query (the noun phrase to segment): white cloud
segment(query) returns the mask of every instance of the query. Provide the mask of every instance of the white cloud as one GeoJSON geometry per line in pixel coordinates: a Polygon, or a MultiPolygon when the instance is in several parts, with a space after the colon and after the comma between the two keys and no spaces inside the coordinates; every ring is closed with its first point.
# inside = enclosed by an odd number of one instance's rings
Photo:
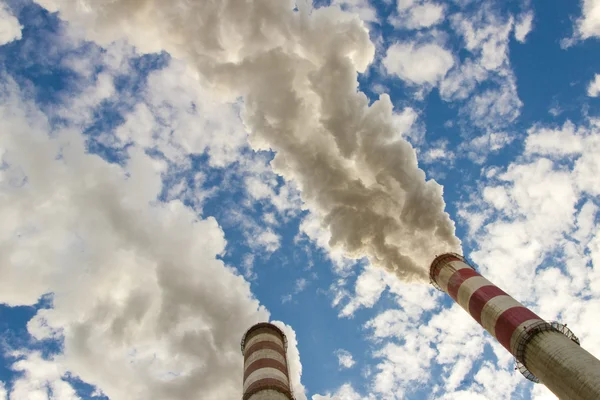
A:
{"type": "Polygon", "coordinates": [[[479,62],[481,66],[490,71],[499,69],[508,63],[508,50],[509,36],[513,26],[513,18],[503,19],[484,6],[480,10],[473,14],[456,14],[451,17],[452,26],[457,33],[462,36],[467,50],[479,56],[479,62]]]}
{"type": "Polygon", "coordinates": [[[443,6],[439,4],[433,3],[425,3],[416,6],[411,9],[410,14],[411,15],[410,20],[411,23],[409,27],[421,28],[430,27],[439,23],[443,20],[445,10],[443,6]]]}
{"type": "Polygon", "coordinates": [[[369,308],[374,306],[387,286],[385,279],[385,273],[383,270],[370,267],[366,267],[356,280],[355,288],[355,292],[352,296],[350,302],[341,310],[340,315],[345,316],[352,316],[356,310],[361,307],[365,307],[369,308]]]}
{"type": "Polygon", "coordinates": [[[449,400],[480,400],[500,398],[515,398],[514,392],[517,391],[518,387],[523,384],[525,378],[511,370],[499,369],[491,362],[484,362],[479,370],[475,375],[473,384],[469,385],[470,389],[447,393],[441,398],[449,400]]]}
{"type": "Polygon", "coordinates": [[[555,129],[540,127],[530,130],[526,145],[527,152],[546,156],[570,156],[575,158],[572,180],[580,191],[595,195],[600,194],[600,186],[594,177],[600,170],[600,164],[592,153],[600,148],[600,136],[598,132],[600,122],[592,119],[588,126],[575,127],[569,120],[559,129],[555,129]]]}
{"type": "Polygon", "coordinates": [[[562,128],[554,128],[542,126],[533,127],[529,131],[525,143],[525,150],[526,154],[538,154],[555,157],[557,156],[561,157],[580,154],[583,152],[584,140],[585,135],[583,131],[577,132],[577,127],[569,121],[563,124],[562,128]]]}
{"type": "Polygon", "coordinates": [[[355,364],[356,363],[352,355],[349,351],[342,349],[338,349],[335,353],[338,359],[338,361],[340,368],[349,369],[347,368],[352,368],[355,364]]]}
{"type": "Polygon", "coordinates": [[[442,147],[432,148],[427,151],[422,157],[423,162],[437,162],[441,160],[451,159],[454,158],[454,154],[448,151],[442,147]]]}
{"type": "MultiPolygon", "coordinates": [[[[361,400],[366,398],[360,395],[359,393],[355,391],[351,384],[347,383],[339,388],[335,393],[329,393],[325,395],[313,395],[311,400],[361,400]]],[[[368,399],[372,399],[373,397],[369,395],[368,399]]]]}
{"type": "Polygon", "coordinates": [[[432,143],[431,147],[424,152],[420,154],[419,160],[422,162],[432,164],[452,164],[456,157],[456,155],[453,151],[448,148],[449,144],[447,140],[443,140],[432,143]]]}
{"type": "Polygon", "coordinates": [[[449,387],[461,381],[465,374],[469,372],[475,359],[481,354],[483,333],[475,328],[476,324],[463,310],[456,306],[433,315],[430,321],[424,324],[422,318],[423,313],[435,309],[438,305],[436,301],[437,293],[432,287],[425,285],[408,285],[391,281],[390,291],[398,295],[397,301],[400,308],[386,310],[369,321],[365,326],[372,331],[372,338],[379,348],[374,355],[382,360],[376,365],[372,378],[375,392],[382,396],[394,393],[390,398],[399,399],[407,397],[417,384],[429,381],[433,363],[452,366],[444,368],[443,377],[449,387]]]}
{"type": "Polygon", "coordinates": [[[425,84],[434,85],[442,79],[454,64],[454,60],[452,55],[449,51],[434,43],[420,44],[411,42],[409,43],[396,43],[389,47],[383,62],[388,74],[393,74],[410,83],[420,85],[425,84]]]}
{"type": "Polygon", "coordinates": [[[155,148],[177,163],[181,156],[190,153],[201,154],[207,151],[210,165],[217,167],[227,166],[238,159],[240,151],[246,144],[247,134],[240,117],[240,105],[233,102],[224,102],[215,97],[190,71],[182,62],[174,60],[165,68],[151,73],[148,79],[147,89],[143,92],[144,102],[138,104],[131,114],[127,115],[127,121],[117,129],[116,135],[122,143],[134,142],[143,147],[155,148]]]}
{"type": "Polygon", "coordinates": [[[440,95],[447,101],[466,100],[474,91],[478,84],[488,79],[489,75],[488,71],[484,68],[483,68],[479,62],[475,62],[471,59],[467,59],[450,71],[442,81],[440,84],[440,95]]]}
{"type": "MultiPolygon", "coordinates": [[[[375,355],[381,358],[380,363],[376,365],[372,383],[374,391],[385,398],[398,399],[409,397],[411,392],[420,385],[431,381],[433,369],[440,368],[443,385],[432,388],[435,398],[455,398],[453,393],[461,385],[465,383],[464,379],[471,371],[475,362],[482,358],[484,345],[492,339],[484,335],[482,330],[468,314],[456,304],[433,314],[429,322],[423,323],[419,315],[407,317],[402,310],[387,310],[370,321],[365,327],[372,329],[375,343],[383,342],[375,355]]],[[[512,383],[497,389],[496,394],[494,388],[486,389],[480,386],[491,384],[487,378],[466,385],[473,387],[473,393],[482,392],[491,398],[497,395],[503,398],[510,398],[510,393],[515,390],[519,383],[523,383],[522,378],[511,378],[512,383]]],[[[511,364],[501,368],[495,367],[498,374],[515,374],[511,364]]],[[[456,398],[470,398],[463,395],[456,398]]]]}
{"type": "Polygon", "coordinates": [[[578,35],[583,39],[585,39],[596,36],[600,36],[600,0],[581,0],[582,10],[582,17],[577,21],[577,25],[576,27],[578,35]]]}
{"type": "Polygon", "coordinates": [[[2,381],[0,381],[0,400],[7,400],[7,394],[6,390],[2,381]]]}
{"type": "Polygon", "coordinates": [[[520,115],[523,104],[519,98],[515,75],[510,64],[509,51],[510,36],[515,27],[515,34],[525,35],[526,24],[532,14],[522,14],[516,27],[512,16],[503,15],[486,3],[479,2],[473,11],[456,13],[450,17],[451,27],[463,40],[463,47],[467,54],[462,61],[449,71],[440,83],[440,96],[446,101],[459,102],[459,115],[465,119],[459,126],[466,140],[461,147],[469,158],[478,163],[484,162],[490,153],[498,150],[515,139],[510,128],[520,115]]]}
{"type": "Polygon", "coordinates": [[[419,0],[397,0],[397,9],[400,11],[402,11],[410,8],[414,6],[418,1],[419,0]]]}
{"type": "Polygon", "coordinates": [[[376,9],[370,4],[369,0],[333,0],[331,4],[341,6],[345,10],[357,14],[363,21],[368,22],[376,22],[378,21],[376,9]]]}
{"type": "MultiPolygon", "coordinates": [[[[471,140],[472,141],[464,142],[461,146],[461,150],[465,150],[469,158],[476,163],[481,164],[485,162],[486,158],[489,154],[497,152],[511,143],[516,138],[505,132],[494,132],[488,131],[488,132],[471,140]]],[[[494,121],[490,120],[490,124],[494,121]]]]}
{"type": "Polygon", "coordinates": [[[598,97],[600,94],[600,74],[595,74],[594,79],[588,84],[587,91],[587,95],[590,97],[598,97]]]}
{"type": "Polygon", "coordinates": [[[528,35],[533,29],[533,21],[534,15],[532,11],[530,11],[521,15],[520,15],[515,25],[515,31],[514,33],[516,40],[524,44],[528,35]]]}
{"type": "Polygon", "coordinates": [[[541,158],[532,163],[512,165],[501,177],[502,185],[496,189],[496,197],[504,190],[504,194],[514,206],[505,208],[508,219],[500,219],[488,224],[485,228],[485,234],[479,241],[480,249],[472,253],[472,259],[480,265],[491,266],[497,253],[506,251],[509,256],[505,258],[505,268],[501,274],[490,276],[500,287],[510,287],[513,295],[520,299],[527,296],[528,286],[523,280],[533,278],[537,264],[541,261],[542,253],[550,249],[562,235],[563,231],[568,231],[572,225],[572,217],[577,200],[576,190],[569,174],[559,170],[554,170],[552,163],[547,159],[541,158]],[[527,216],[526,221],[519,217],[521,215],[527,216]]]}
{"type": "Polygon", "coordinates": [[[461,110],[461,112],[466,112],[475,125],[481,128],[487,128],[490,130],[496,130],[501,129],[514,121],[520,114],[520,110],[523,104],[518,96],[516,84],[514,77],[510,77],[503,82],[503,84],[496,88],[483,91],[471,97],[468,102],[466,110],[461,110]]]}
{"type": "Polygon", "coordinates": [[[265,203],[266,202],[270,203],[279,217],[284,217],[296,216],[303,204],[298,191],[292,182],[279,183],[276,176],[269,167],[267,161],[262,165],[258,165],[261,161],[255,160],[251,166],[249,162],[245,163],[239,173],[245,176],[244,183],[247,193],[252,201],[265,203]]]}
{"type": "Polygon", "coordinates": [[[22,35],[21,31],[22,27],[19,22],[17,18],[12,14],[8,7],[4,2],[4,0],[0,0],[0,46],[4,45],[13,41],[21,39],[22,35]]]}
{"type": "MultiPolygon", "coordinates": [[[[540,316],[547,319],[559,319],[569,324],[580,338],[584,347],[593,354],[600,354],[600,342],[593,333],[593,319],[588,319],[591,312],[597,312],[600,293],[597,269],[598,209],[594,199],[600,192],[599,180],[592,178],[600,172],[599,164],[595,155],[600,147],[600,133],[596,120],[577,126],[569,122],[560,127],[535,126],[529,130],[525,150],[525,158],[510,165],[506,171],[494,178],[495,186],[488,184],[483,190],[485,202],[478,206],[483,214],[490,206],[499,211],[480,232],[473,234],[480,248],[470,255],[487,277],[503,288],[508,288],[514,297],[531,305],[540,316]],[[498,259],[502,260],[502,270],[497,269],[498,259]],[[542,261],[551,255],[551,259],[542,265],[542,261]]],[[[535,390],[533,396],[543,398],[545,394],[535,390]]],[[[471,215],[477,214],[477,210],[471,210],[471,215]]]]}
{"type": "MultiPolygon", "coordinates": [[[[22,374],[13,382],[13,386],[10,395],[11,399],[20,399],[43,400],[48,399],[48,391],[51,390],[53,400],[80,400],[73,387],[63,379],[66,371],[60,364],[53,361],[43,359],[40,353],[34,352],[26,354],[19,354],[19,360],[12,364],[11,369],[22,374]]],[[[0,392],[0,399],[2,395],[0,392]]]]}
{"type": "Polygon", "coordinates": [[[441,4],[424,0],[414,1],[404,1],[402,0],[397,2],[398,15],[390,17],[389,21],[396,29],[418,29],[429,28],[442,22],[445,15],[445,7],[441,4]]]}
{"type": "Polygon", "coordinates": [[[86,154],[83,136],[70,130],[55,130],[50,139],[47,119],[34,105],[22,100],[16,85],[3,76],[0,110],[5,135],[0,135],[2,159],[6,166],[0,173],[0,214],[3,221],[0,234],[4,250],[1,255],[0,302],[11,304],[34,304],[43,293],[54,292],[54,308],[40,313],[28,327],[37,338],[55,337],[58,330],[64,334],[64,355],[60,362],[61,368],[100,388],[113,399],[149,398],[153,396],[188,399],[200,390],[208,398],[233,398],[241,396],[238,375],[230,373],[242,367],[239,338],[246,328],[257,321],[268,319],[268,312],[254,299],[247,282],[216,258],[224,249],[226,243],[219,225],[213,218],[202,219],[179,202],[157,203],[156,198],[162,187],[161,174],[165,167],[135,146],[129,149],[129,159],[124,166],[109,164],[95,155],[86,154]],[[223,318],[223,309],[227,309],[228,319],[223,318]]]}
{"type": "Polygon", "coordinates": [[[254,243],[262,247],[266,252],[271,253],[275,252],[280,246],[281,237],[270,229],[267,229],[260,232],[254,239],[254,243]]]}
{"type": "Polygon", "coordinates": [[[374,268],[366,267],[355,281],[353,293],[345,288],[346,280],[342,279],[332,285],[331,289],[335,295],[334,307],[340,305],[344,299],[349,301],[340,309],[340,316],[347,317],[351,317],[359,308],[372,308],[379,300],[384,291],[387,289],[399,306],[403,309],[403,313],[406,318],[418,318],[422,313],[435,307],[435,294],[429,285],[408,284],[399,280],[391,273],[374,268]]]}
{"type": "Polygon", "coordinates": [[[495,120],[512,122],[519,111],[521,105],[516,88],[516,80],[510,65],[508,54],[509,37],[513,27],[513,18],[503,18],[487,6],[483,4],[478,10],[472,13],[459,13],[451,16],[451,24],[455,32],[464,39],[464,47],[471,55],[449,73],[440,85],[440,93],[444,99],[448,101],[465,100],[474,94],[478,86],[484,82],[489,83],[491,87],[476,96],[463,108],[462,113],[470,116],[473,122],[486,127],[489,123],[489,119],[481,119],[488,116],[488,109],[492,111],[495,120]]]}

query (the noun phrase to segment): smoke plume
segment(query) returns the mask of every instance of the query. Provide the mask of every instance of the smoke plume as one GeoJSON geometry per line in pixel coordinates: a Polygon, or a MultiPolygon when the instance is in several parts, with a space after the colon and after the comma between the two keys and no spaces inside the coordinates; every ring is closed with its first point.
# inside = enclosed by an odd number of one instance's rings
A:
{"type": "MultiPolygon", "coordinates": [[[[160,172],[165,167],[138,148],[131,148],[127,165],[121,167],[86,152],[84,136],[72,130],[52,130],[46,116],[22,95],[15,82],[0,74],[0,118],[3,122],[0,138],[0,260],[0,304],[19,305],[35,304],[39,297],[50,292],[54,295],[53,308],[39,310],[26,328],[37,339],[64,339],[63,354],[55,360],[60,367],[53,382],[45,383],[49,376],[32,374],[34,378],[18,377],[10,399],[46,398],[50,386],[67,384],[60,379],[67,369],[81,379],[100,388],[110,399],[193,399],[200,393],[208,400],[241,398],[241,377],[235,373],[243,362],[239,342],[244,331],[255,322],[269,320],[269,312],[252,296],[249,283],[218,259],[227,245],[222,230],[213,218],[201,219],[195,212],[178,201],[157,204],[155,200],[163,187],[160,172]]],[[[54,390],[52,398],[69,399],[76,397],[60,397],[54,390]]],[[[20,362],[12,368],[23,368],[24,358],[20,362]]],[[[34,353],[28,362],[36,365],[34,353]]]]}
{"type": "Polygon", "coordinates": [[[323,227],[331,232],[330,246],[342,248],[347,256],[355,258],[368,257],[371,263],[385,268],[404,280],[425,279],[427,266],[434,254],[457,249],[461,244],[454,234],[454,225],[445,211],[441,185],[427,178],[418,166],[415,151],[394,128],[393,105],[386,94],[369,106],[369,99],[358,90],[357,73],[365,70],[373,59],[375,50],[365,26],[358,18],[335,7],[313,8],[307,1],[256,0],[250,1],[228,0],[211,1],[113,0],[107,2],[91,0],[38,0],[49,10],[60,12],[61,17],[83,27],[91,39],[104,44],[125,36],[142,51],[166,50],[176,57],[184,59],[198,72],[199,79],[211,86],[215,94],[231,98],[242,97],[244,101],[243,119],[250,133],[251,144],[256,149],[272,149],[276,154],[272,164],[277,173],[298,183],[307,206],[321,217],[323,227]]]}

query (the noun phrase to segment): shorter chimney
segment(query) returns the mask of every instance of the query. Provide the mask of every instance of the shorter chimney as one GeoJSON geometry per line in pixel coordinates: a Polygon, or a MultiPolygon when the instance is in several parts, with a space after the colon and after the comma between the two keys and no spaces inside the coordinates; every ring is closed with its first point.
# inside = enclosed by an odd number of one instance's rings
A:
{"type": "Polygon", "coordinates": [[[244,359],[243,400],[294,400],[290,387],[286,350],[287,350],[287,342],[285,334],[277,327],[269,323],[259,323],[249,328],[241,340],[241,348],[244,359]]]}

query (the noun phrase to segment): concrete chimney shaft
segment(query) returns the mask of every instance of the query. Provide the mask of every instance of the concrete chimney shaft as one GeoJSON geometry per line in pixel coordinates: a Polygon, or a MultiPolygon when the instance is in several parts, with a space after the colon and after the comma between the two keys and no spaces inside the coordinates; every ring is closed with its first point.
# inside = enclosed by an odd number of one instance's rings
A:
{"type": "Polygon", "coordinates": [[[287,348],[287,341],[284,333],[277,326],[267,323],[260,323],[249,328],[242,338],[241,347],[244,359],[243,400],[294,400],[290,388],[288,368],[286,352],[287,348]]]}
{"type": "Polygon", "coordinates": [[[600,361],[573,341],[483,277],[468,264],[462,256],[449,253],[437,257],[431,265],[430,276],[432,284],[449,295],[536,377],[561,399],[578,400],[600,400],[600,361]]]}

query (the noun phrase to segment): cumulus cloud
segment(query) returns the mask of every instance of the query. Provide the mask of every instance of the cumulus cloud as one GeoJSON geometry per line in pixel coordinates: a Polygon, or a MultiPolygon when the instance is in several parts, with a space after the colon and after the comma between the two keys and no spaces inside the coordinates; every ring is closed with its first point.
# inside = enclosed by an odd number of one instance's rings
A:
{"type": "Polygon", "coordinates": [[[141,146],[159,150],[174,162],[178,162],[182,154],[201,154],[206,152],[209,158],[209,165],[216,167],[224,167],[238,160],[240,151],[246,144],[247,133],[239,116],[241,106],[235,102],[225,102],[215,97],[210,90],[195,78],[193,73],[181,62],[174,60],[165,68],[151,73],[144,91],[140,93],[145,101],[137,104],[133,112],[129,114],[126,123],[120,126],[115,133],[122,144],[136,143],[141,146]]]}
{"type": "Polygon", "coordinates": [[[532,11],[520,15],[515,25],[515,31],[514,33],[516,40],[524,44],[528,35],[532,30],[533,26],[533,20],[534,16],[532,11]]]}
{"type": "MultiPolygon", "coordinates": [[[[0,237],[3,246],[1,268],[0,301],[11,305],[34,304],[43,293],[54,292],[54,307],[35,316],[28,327],[36,339],[64,337],[64,356],[57,361],[59,371],[68,371],[101,389],[108,396],[115,399],[187,399],[201,393],[207,398],[236,398],[241,394],[238,376],[230,373],[242,366],[239,340],[245,329],[255,322],[268,319],[268,313],[254,298],[246,281],[215,257],[223,253],[226,242],[219,226],[213,218],[202,219],[178,201],[163,203],[155,201],[162,187],[161,174],[165,165],[135,147],[130,148],[128,161],[122,166],[108,163],[97,156],[86,153],[84,137],[69,129],[51,130],[45,115],[22,97],[14,82],[3,76],[0,113],[5,134],[0,136],[0,146],[4,168],[0,172],[0,217],[3,221],[0,237]]],[[[18,364],[34,375],[38,363],[18,364]]],[[[52,372],[53,383],[61,374],[52,372]]]]}
{"type": "MultiPolygon", "coordinates": [[[[594,270],[585,266],[595,264],[593,243],[596,231],[596,207],[588,196],[597,196],[600,191],[597,179],[592,178],[600,169],[597,160],[593,155],[597,150],[600,136],[595,120],[578,127],[568,121],[561,127],[534,127],[528,133],[525,150],[529,160],[511,165],[506,172],[498,176],[497,186],[488,185],[484,192],[484,200],[502,213],[483,227],[479,250],[472,254],[473,259],[486,270],[489,276],[501,286],[510,287],[513,294],[521,300],[539,301],[541,314],[550,320],[562,314],[561,310],[571,309],[593,300],[585,299],[586,294],[595,298],[598,294],[593,282],[597,279],[594,270]],[[540,271],[536,269],[547,255],[556,252],[564,259],[561,268],[540,271]],[[501,274],[491,267],[497,259],[495,255],[504,251],[504,270],[501,274]],[[539,292],[531,292],[531,287],[522,282],[526,279],[539,285],[539,292]],[[566,286],[553,295],[549,287],[555,287],[560,281],[566,286]],[[563,162],[568,159],[572,165],[565,169],[563,162]]],[[[564,312],[569,319],[575,319],[581,335],[588,341],[589,350],[600,351],[598,341],[587,336],[589,323],[578,313],[564,312]]],[[[557,265],[558,259],[550,262],[552,266],[557,265]]]]}
{"type": "Polygon", "coordinates": [[[512,357],[491,338],[487,336],[472,318],[456,304],[439,309],[439,304],[434,301],[422,304],[421,299],[427,298],[426,292],[434,289],[429,287],[397,283],[403,287],[396,288],[398,295],[398,309],[388,309],[371,319],[365,326],[371,333],[371,338],[377,348],[375,355],[378,359],[371,377],[372,396],[376,398],[403,399],[411,396],[419,386],[430,382],[439,375],[441,382],[430,389],[435,398],[465,399],[476,398],[511,398],[515,391],[522,391],[526,382],[513,368],[512,357]],[[492,346],[494,356],[485,358],[489,360],[475,372],[473,368],[482,360],[485,346],[492,346]],[[494,381],[496,376],[502,376],[504,381],[500,384],[494,381]],[[432,311],[431,315],[424,319],[422,314],[432,311]],[[474,374],[475,379],[467,378],[470,374],[474,374]],[[404,291],[413,292],[407,295],[404,291]]]}
{"type": "MultiPolygon", "coordinates": [[[[11,398],[20,399],[47,399],[49,390],[52,394],[52,400],[80,400],[74,389],[68,382],[63,379],[66,371],[60,364],[53,361],[44,359],[39,352],[33,352],[22,354],[12,354],[13,358],[15,356],[19,358],[10,368],[21,375],[13,382],[13,386],[11,392],[11,398]]],[[[0,399],[4,399],[1,392],[0,393],[0,399]]]]}
{"type": "Polygon", "coordinates": [[[383,60],[383,64],[388,74],[392,74],[412,84],[420,85],[425,84],[434,85],[442,79],[454,64],[454,60],[451,52],[440,46],[434,43],[419,44],[411,42],[409,43],[396,43],[389,47],[383,60]]]}
{"type": "MultiPolygon", "coordinates": [[[[600,355],[600,341],[593,332],[594,318],[590,315],[597,312],[600,289],[597,270],[598,261],[598,207],[595,200],[600,190],[597,179],[591,178],[600,172],[596,154],[600,141],[599,121],[592,119],[578,126],[568,121],[562,126],[537,125],[528,130],[523,156],[506,168],[489,176],[490,181],[482,188],[467,213],[462,214],[466,220],[479,226],[469,234],[479,248],[470,255],[488,278],[501,287],[509,289],[511,294],[520,301],[532,307],[536,313],[548,320],[556,319],[569,324],[582,341],[582,346],[595,355],[600,355]]],[[[532,391],[532,399],[553,398],[545,387],[539,385],[532,391]]]]}
{"type": "Polygon", "coordinates": [[[3,0],[0,0],[0,46],[4,45],[13,41],[21,39],[21,26],[17,18],[13,15],[8,7],[3,0]]]}
{"type": "MultiPolygon", "coordinates": [[[[459,357],[467,361],[462,373],[467,374],[483,347],[483,337],[475,322],[457,305],[432,317],[429,323],[425,324],[412,316],[407,318],[400,310],[388,310],[368,322],[366,326],[372,330],[373,339],[381,340],[386,339],[375,355],[380,359],[373,377],[374,390],[381,395],[394,392],[394,399],[405,398],[417,384],[429,381],[434,362],[441,365],[453,365],[459,357]]],[[[451,371],[447,371],[443,376],[448,380],[461,380],[464,375],[452,377],[451,371]]]]}
{"type": "Polygon", "coordinates": [[[587,95],[590,97],[598,97],[600,94],[600,74],[595,74],[594,79],[588,84],[587,91],[587,95]]]}
{"type": "Polygon", "coordinates": [[[560,156],[574,156],[583,153],[584,147],[585,130],[578,128],[571,122],[567,121],[563,126],[558,129],[555,127],[537,126],[528,130],[528,135],[525,141],[525,149],[527,154],[534,155],[542,154],[553,157],[560,156]]]}
{"type": "MultiPolygon", "coordinates": [[[[329,393],[325,395],[316,395],[312,396],[312,400],[360,400],[366,398],[357,393],[350,383],[346,383],[339,388],[335,393],[329,393]]],[[[370,396],[367,398],[372,399],[372,397],[370,396]]]]}
{"type": "MultiPolygon", "coordinates": [[[[427,279],[426,267],[434,254],[459,248],[460,244],[454,233],[454,225],[445,211],[441,187],[435,182],[426,180],[423,171],[418,168],[414,150],[394,129],[392,105],[389,97],[384,95],[370,107],[367,97],[357,90],[356,73],[365,70],[373,58],[375,50],[363,23],[354,15],[329,6],[315,9],[307,2],[238,2],[200,3],[146,1],[143,6],[118,1],[109,3],[88,2],[85,8],[73,0],[40,0],[41,4],[87,30],[89,37],[104,44],[126,35],[141,51],[164,49],[190,62],[203,80],[223,96],[244,98],[243,120],[250,131],[250,141],[255,149],[270,149],[276,153],[272,166],[285,178],[296,181],[307,206],[322,217],[321,223],[331,232],[330,246],[342,248],[345,255],[354,258],[368,257],[372,263],[383,267],[404,279],[427,279]]],[[[453,62],[449,54],[442,54],[431,48],[439,57],[437,67],[420,80],[438,79],[453,62]]]]}
{"type": "Polygon", "coordinates": [[[348,351],[343,349],[338,349],[335,353],[338,359],[338,361],[340,368],[346,368],[344,369],[352,368],[355,364],[356,363],[353,358],[352,354],[348,351]]]}
{"type": "Polygon", "coordinates": [[[600,36],[600,0],[581,0],[582,10],[582,16],[577,22],[576,27],[577,33],[583,40],[591,37],[600,36]]]}

